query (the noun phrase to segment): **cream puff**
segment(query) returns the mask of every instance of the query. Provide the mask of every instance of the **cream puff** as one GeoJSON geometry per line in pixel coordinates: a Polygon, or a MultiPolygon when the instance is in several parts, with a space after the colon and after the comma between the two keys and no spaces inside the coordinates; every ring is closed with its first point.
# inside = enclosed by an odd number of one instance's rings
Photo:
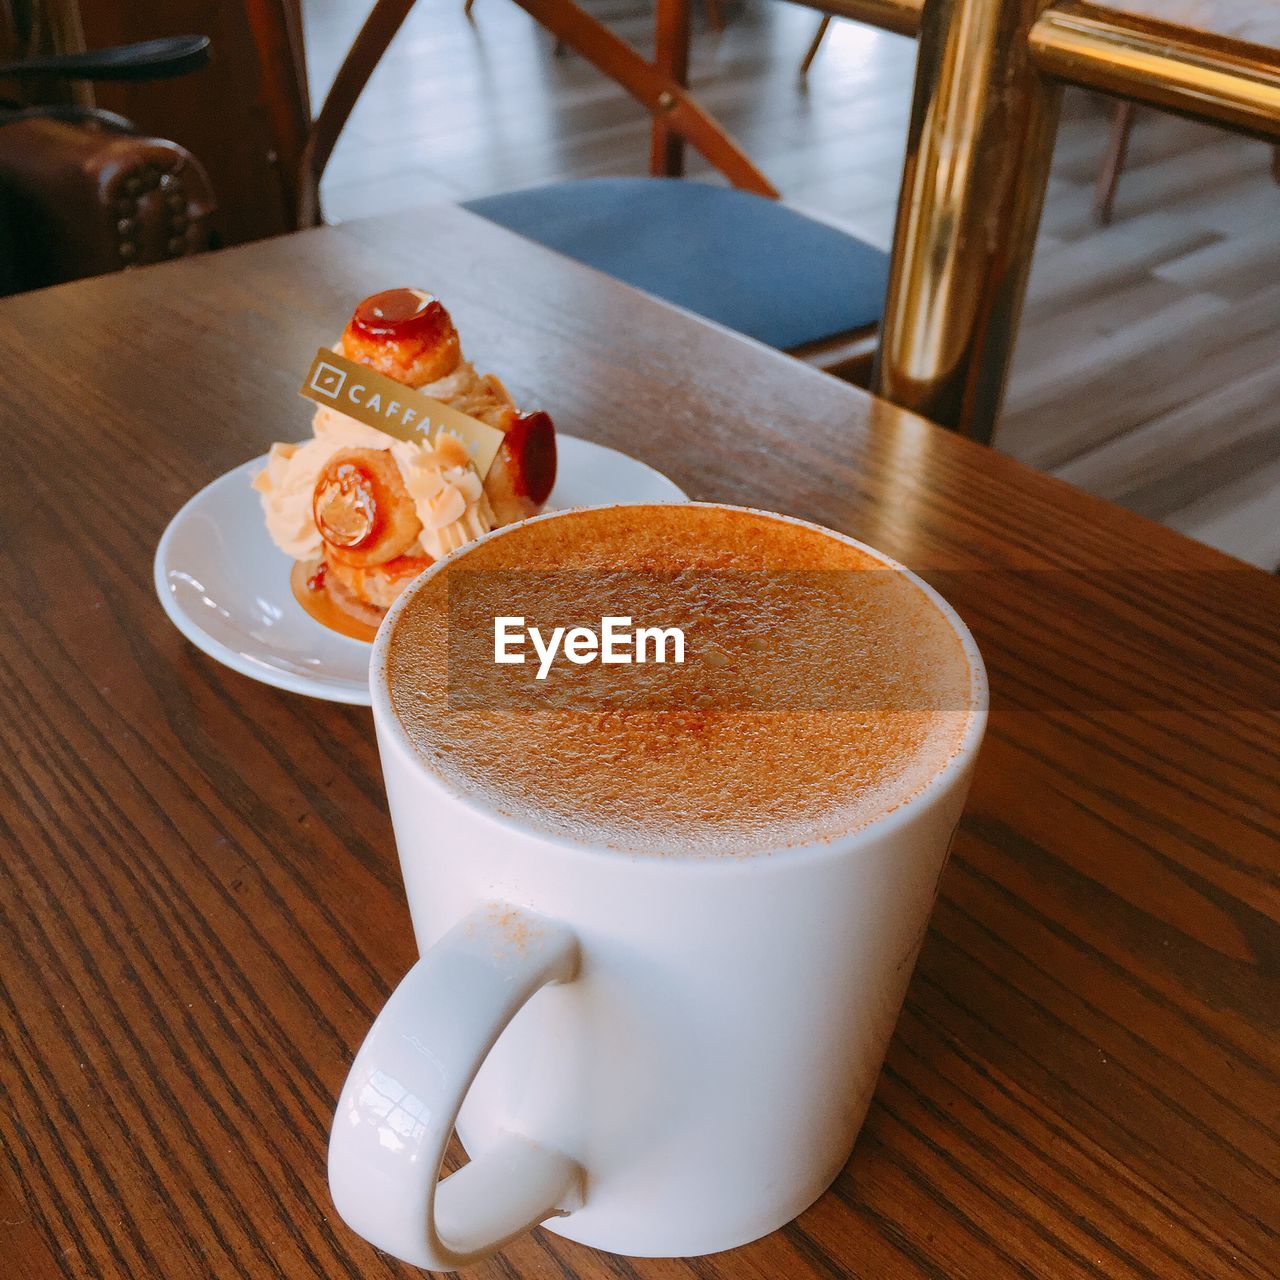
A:
{"type": "MultiPolygon", "coordinates": [[[[299,444],[273,444],[265,469],[255,478],[270,535],[278,546],[300,564],[307,589],[360,628],[372,628],[408,583],[437,558],[492,529],[535,514],[546,501],[556,477],[555,429],[546,412],[520,413],[501,381],[466,362],[450,314],[437,299],[421,290],[403,288],[378,293],[358,304],[335,350],[503,432],[503,441],[486,477],[478,476],[461,441],[442,429],[429,444],[397,439],[325,405],[315,410],[312,439],[299,444]]],[[[332,625],[331,610],[298,592],[301,603],[332,625]]]]}

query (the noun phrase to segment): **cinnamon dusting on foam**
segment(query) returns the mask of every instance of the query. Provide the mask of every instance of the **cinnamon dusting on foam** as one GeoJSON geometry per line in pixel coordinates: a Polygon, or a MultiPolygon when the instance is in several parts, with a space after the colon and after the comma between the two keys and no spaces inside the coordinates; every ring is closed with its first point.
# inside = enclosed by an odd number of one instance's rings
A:
{"type": "MultiPolygon", "coordinates": [[[[706,854],[759,852],[833,839],[890,813],[917,794],[959,751],[971,719],[971,672],[961,641],[941,612],[911,581],[860,550],[812,529],[748,512],[677,505],[583,511],[522,525],[475,545],[417,591],[389,636],[384,673],[394,711],[419,754],[451,787],[514,819],[564,838],[640,853],[706,854]],[[629,613],[645,618],[674,609],[716,620],[726,634],[742,634],[746,651],[766,652],[777,626],[810,627],[790,652],[820,654],[812,670],[774,669],[763,659],[751,669],[753,699],[740,710],[616,701],[602,694],[599,705],[450,708],[448,582],[464,571],[472,607],[506,613],[501,571],[592,572],[581,606],[585,613],[611,613],[620,572],[632,596],[651,583],[651,599],[632,599],[629,613]],[[807,612],[786,599],[787,573],[828,573],[834,594],[807,612]],[[841,683],[857,682],[857,701],[820,706],[799,695],[825,678],[838,693],[841,683]]],[[[724,660],[712,645],[704,664],[711,674],[724,660]]],[[[672,668],[649,668],[660,682],[672,668]]]]}

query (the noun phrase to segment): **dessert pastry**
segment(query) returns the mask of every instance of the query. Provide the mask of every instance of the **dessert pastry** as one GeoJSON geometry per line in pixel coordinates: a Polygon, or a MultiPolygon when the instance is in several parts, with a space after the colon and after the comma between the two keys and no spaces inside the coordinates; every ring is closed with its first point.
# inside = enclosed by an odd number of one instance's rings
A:
{"type": "Polygon", "coordinates": [[[312,439],[301,444],[273,444],[266,468],[255,478],[271,538],[295,561],[294,592],[312,615],[341,631],[369,639],[384,613],[412,578],[441,556],[490,530],[536,513],[549,496],[556,474],[555,432],[546,412],[520,413],[497,377],[479,374],[463,357],[458,336],[447,310],[433,296],[415,289],[393,289],[369,297],[357,306],[336,348],[337,352],[504,432],[504,440],[486,476],[478,476],[460,439],[441,429],[430,444],[397,439],[325,405],[315,410],[312,439]]]}

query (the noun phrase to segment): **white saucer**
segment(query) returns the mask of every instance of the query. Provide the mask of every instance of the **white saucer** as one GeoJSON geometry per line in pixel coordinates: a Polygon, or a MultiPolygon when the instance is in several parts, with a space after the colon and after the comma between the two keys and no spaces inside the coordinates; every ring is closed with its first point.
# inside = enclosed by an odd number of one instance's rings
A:
{"type": "MultiPolygon", "coordinates": [[[[200,491],[173,517],[158,545],[154,566],[155,586],[166,613],[183,635],[205,653],[237,671],[274,687],[336,702],[369,706],[368,669],[370,645],[335,633],[311,618],[293,598],[289,579],[292,561],[273,544],[265,527],[258,494],[251,489],[251,480],[266,462],[265,455],[237,467],[200,491]]],[[[581,439],[557,435],[558,475],[546,511],[616,502],[659,503],[687,501],[687,494],[658,471],[613,449],[581,439]]]]}

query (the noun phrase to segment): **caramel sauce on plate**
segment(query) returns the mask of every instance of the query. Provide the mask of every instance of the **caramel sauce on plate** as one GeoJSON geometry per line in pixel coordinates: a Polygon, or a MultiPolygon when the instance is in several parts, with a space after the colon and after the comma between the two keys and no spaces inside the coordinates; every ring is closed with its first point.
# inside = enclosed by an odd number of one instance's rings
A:
{"type": "Polygon", "coordinates": [[[309,616],[328,628],[355,640],[373,642],[377,628],[353,617],[338,607],[324,589],[325,567],[323,561],[295,562],[290,575],[290,584],[294,597],[309,616]]]}

